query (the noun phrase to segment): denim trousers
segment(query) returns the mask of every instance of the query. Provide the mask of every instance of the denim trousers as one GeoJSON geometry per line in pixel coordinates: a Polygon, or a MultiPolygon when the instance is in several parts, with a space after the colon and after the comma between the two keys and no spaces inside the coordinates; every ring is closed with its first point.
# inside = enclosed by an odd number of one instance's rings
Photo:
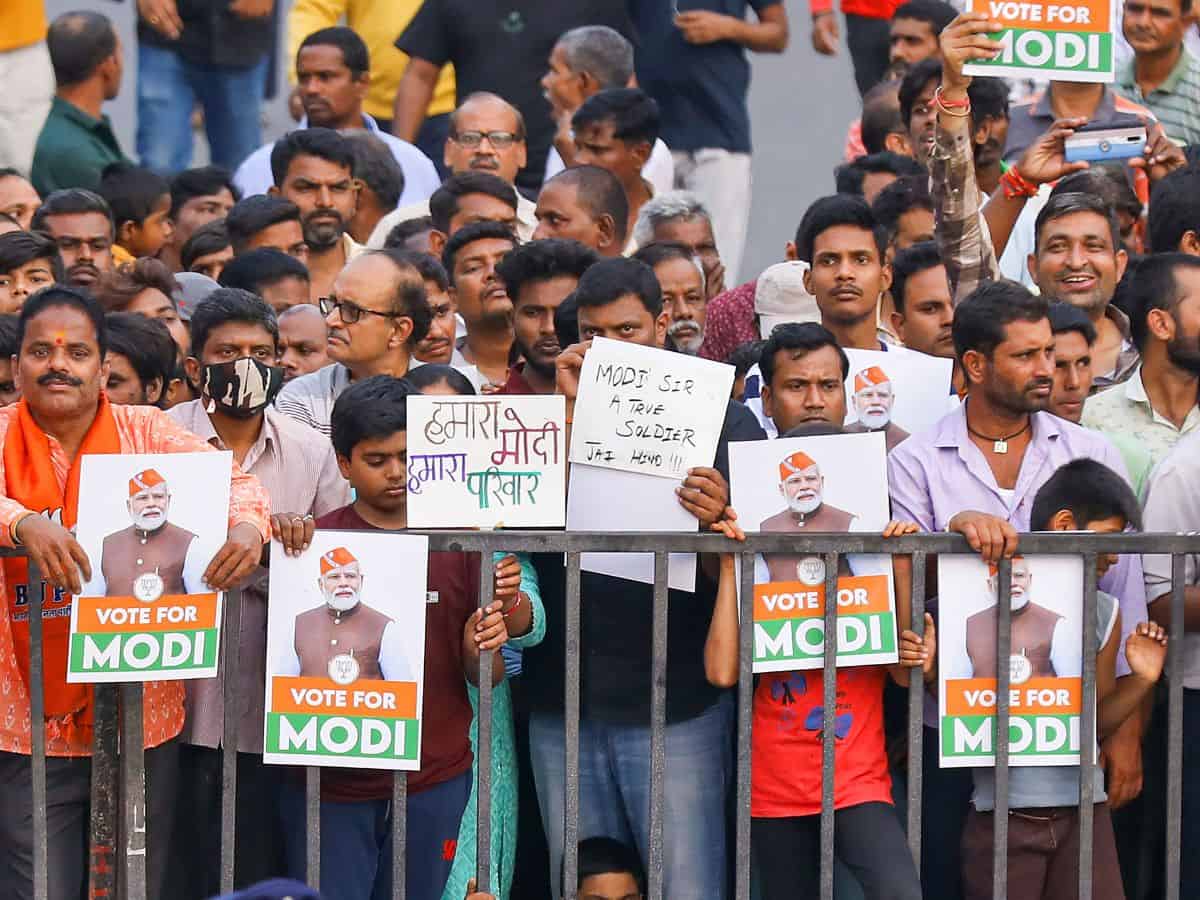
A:
{"type": "MultiPolygon", "coordinates": [[[[664,896],[692,900],[724,900],[727,894],[727,792],[732,781],[734,708],[732,695],[726,694],[697,717],[667,725],[664,795],[664,896]]],[[[650,807],[651,727],[610,723],[584,717],[580,723],[579,772],[580,840],[595,836],[610,836],[637,848],[644,861],[648,858],[650,807]]],[[[531,758],[550,855],[550,876],[556,899],[561,896],[561,870],[564,842],[565,755],[563,716],[536,712],[530,716],[529,734],[531,758]]]]}
{"type": "Polygon", "coordinates": [[[260,110],[268,64],[267,56],[247,68],[201,65],[186,61],[176,51],[143,43],[138,48],[137,117],[137,151],[142,165],[163,173],[174,173],[190,167],[193,147],[192,112],[197,101],[202,107],[212,162],[232,171],[261,144],[260,110]]]}

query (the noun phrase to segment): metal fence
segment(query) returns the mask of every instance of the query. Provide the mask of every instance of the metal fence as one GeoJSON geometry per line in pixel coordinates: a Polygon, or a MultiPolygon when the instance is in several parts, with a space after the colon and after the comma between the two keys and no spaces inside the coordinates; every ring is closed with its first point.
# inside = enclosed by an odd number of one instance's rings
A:
{"type": "MultiPolygon", "coordinates": [[[[739,545],[712,534],[504,532],[430,532],[430,550],[480,552],[480,608],[492,602],[492,552],[549,552],[566,555],[565,722],[566,783],[563,875],[565,898],[575,900],[578,867],[580,659],[580,552],[654,552],[651,706],[651,809],[647,867],[649,900],[663,900],[663,798],[666,757],[666,668],[668,649],[668,553],[736,551],[741,554],[740,669],[737,697],[735,898],[750,899],[750,796],[754,554],[778,552],[818,554],[825,559],[826,597],[835,597],[840,554],[912,554],[912,630],[923,631],[927,559],[936,554],[970,553],[964,538],[950,534],[925,534],[887,540],[872,534],[755,534],[739,545]]],[[[1200,535],[1063,533],[1020,536],[1022,555],[1067,554],[1083,556],[1083,703],[1080,778],[1080,900],[1092,896],[1093,759],[1087,749],[1096,744],[1096,556],[1105,553],[1170,554],[1173,560],[1168,663],[1168,753],[1165,879],[1167,900],[1179,899],[1183,706],[1184,554],[1200,552],[1200,535]]],[[[145,783],[140,685],[97,686],[92,798],[90,896],[118,896],[118,870],[121,897],[146,900],[145,783]]],[[[491,753],[492,653],[484,653],[480,661],[476,854],[479,890],[489,890],[491,753]]],[[[833,900],[835,677],[824,677],[820,900],[833,900]]],[[[924,685],[913,676],[908,698],[907,835],[913,859],[920,865],[924,685]]],[[[32,739],[34,900],[47,898],[47,848],[45,735],[35,726],[32,739]]],[[[1007,898],[1008,788],[1008,742],[996,740],[993,891],[996,900],[1007,898]]],[[[224,892],[233,889],[237,753],[223,755],[221,881],[224,892]]],[[[29,581],[32,652],[30,677],[32,722],[43,721],[41,591],[35,588],[39,575],[31,566],[29,581]]],[[[398,772],[394,778],[393,879],[395,900],[405,897],[406,775],[398,772]]],[[[320,822],[319,769],[306,770],[308,883],[320,884],[320,822]]],[[[1010,562],[1000,563],[996,658],[1009,657],[1011,632],[1010,562]]],[[[225,672],[238,671],[241,595],[228,593],[223,630],[225,672]]],[[[237,747],[237,678],[225,679],[224,747],[237,747]]],[[[1009,734],[1009,668],[997,666],[996,735],[1009,734]]],[[[825,603],[825,634],[836,634],[837,603],[825,603]]],[[[835,670],[835,640],[824,646],[824,674],[835,670]]]]}

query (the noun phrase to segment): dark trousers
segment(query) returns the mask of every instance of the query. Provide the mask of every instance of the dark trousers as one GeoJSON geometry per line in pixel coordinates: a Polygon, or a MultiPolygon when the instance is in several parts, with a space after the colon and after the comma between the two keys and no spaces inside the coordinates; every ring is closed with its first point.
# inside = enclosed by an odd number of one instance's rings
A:
{"type": "Polygon", "coordinates": [[[860,95],[864,95],[875,85],[881,81],[889,64],[889,19],[869,18],[852,14],[846,14],[847,41],[853,65],[856,84],[860,95]]]}
{"type": "MultiPolygon", "coordinates": [[[[1132,801],[1119,809],[1110,809],[1126,897],[1130,900],[1154,900],[1165,895],[1165,874],[1163,868],[1166,832],[1167,752],[1168,713],[1165,692],[1161,690],[1142,743],[1143,786],[1141,793],[1132,801]]],[[[1200,738],[1200,722],[1192,737],[1193,741],[1200,738]]],[[[1185,690],[1185,729],[1188,704],[1185,690]]]]}
{"type": "MultiPolygon", "coordinates": [[[[352,802],[321,801],[320,890],[325,900],[389,900],[392,896],[392,805],[390,799],[352,802]]],[[[470,771],[407,797],[406,896],[411,900],[440,900],[453,864],[459,830],[471,787],[472,775],[470,771]]],[[[306,876],[306,810],[304,785],[287,780],[282,783],[280,808],[284,824],[288,876],[304,881],[306,876]]]]}
{"type": "Polygon", "coordinates": [[[1183,689],[1183,752],[1181,857],[1181,896],[1190,896],[1200,882],[1200,690],[1183,689]]]}
{"type": "MultiPolygon", "coordinates": [[[[80,900],[86,892],[91,778],[91,758],[70,758],[48,757],[46,771],[47,799],[48,900],[80,900]]],[[[33,895],[33,819],[31,757],[22,754],[0,753],[0,896],[7,900],[30,900],[33,895]]],[[[146,795],[147,897],[163,897],[164,878],[167,868],[179,750],[174,740],[145,752],[146,795]]]]}
{"type": "MultiPolygon", "coordinates": [[[[836,856],[856,877],[867,900],[921,900],[919,882],[898,817],[890,803],[870,802],[837,810],[834,820],[836,856]]],[[[762,900],[790,900],[818,895],[820,872],[820,815],[785,818],[753,818],[752,823],[752,863],[758,874],[762,900]]]]}
{"type": "Polygon", "coordinates": [[[921,875],[923,895],[926,900],[962,900],[960,847],[962,833],[972,794],[972,777],[969,769],[939,769],[938,731],[926,726],[923,730],[922,787],[922,848],[921,875]]]}
{"type": "MultiPolygon", "coordinates": [[[[222,822],[222,780],[223,750],[183,744],[180,749],[180,771],[173,864],[169,876],[169,895],[176,900],[202,900],[220,893],[220,861],[222,822]]],[[[285,873],[282,836],[277,811],[281,767],[264,765],[260,754],[238,753],[237,765],[234,868],[236,887],[241,888],[285,873]]]]}
{"type": "MultiPolygon", "coordinates": [[[[1077,806],[1011,811],[1008,818],[1008,896],[1022,900],[1070,900],[1079,896],[1079,812],[1077,806]]],[[[993,823],[993,812],[982,813],[971,809],[962,840],[964,893],[967,900],[992,900],[993,823]]],[[[1125,900],[1109,811],[1104,802],[1094,806],[1092,900],[1125,900]]]]}

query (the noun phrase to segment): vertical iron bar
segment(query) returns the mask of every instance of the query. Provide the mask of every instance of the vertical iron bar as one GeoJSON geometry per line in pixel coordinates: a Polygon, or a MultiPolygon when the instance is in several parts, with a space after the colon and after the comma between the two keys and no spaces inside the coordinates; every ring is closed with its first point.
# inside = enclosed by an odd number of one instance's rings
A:
{"type": "Polygon", "coordinates": [[[838,577],[839,553],[825,554],[824,632],[822,682],[823,686],[822,747],[822,798],[820,828],[820,900],[833,900],[834,851],[835,749],[835,728],[838,633],[837,583],[838,577]]]}
{"type": "Polygon", "coordinates": [[[406,870],[407,812],[407,772],[398,771],[393,773],[392,824],[392,862],[393,900],[406,900],[406,870]]]}
{"type": "Polygon", "coordinates": [[[48,841],[46,763],[43,620],[44,588],[40,573],[31,559],[27,571],[27,590],[31,647],[29,684],[31,719],[31,770],[33,813],[33,900],[45,900],[48,896],[48,841]]]}
{"type": "Polygon", "coordinates": [[[1082,696],[1079,781],[1079,825],[1080,835],[1079,858],[1079,900],[1091,900],[1093,890],[1094,780],[1097,723],[1096,718],[1097,703],[1096,688],[1097,654],[1099,650],[1096,557],[1096,553],[1089,552],[1083,555],[1082,642],[1082,696]]]}
{"type": "Polygon", "coordinates": [[[237,766],[239,743],[240,706],[238,701],[240,673],[240,652],[242,601],[242,590],[237,589],[225,592],[223,600],[223,638],[221,651],[223,682],[223,723],[222,742],[221,842],[220,849],[221,889],[225,894],[234,891],[235,871],[235,857],[237,766]]]}
{"type": "Polygon", "coordinates": [[[92,898],[115,898],[117,894],[117,865],[116,861],[119,785],[119,778],[117,765],[119,720],[118,703],[119,687],[114,684],[95,684],[94,688],[93,713],[94,720],[90,798],[89,879],[88,896],[92,898]]]}
{"type": "Polygon", "coordinates": [[[1179,554],[1172,554],[1172,584],[1170,626],[1168,645],[1168,785],[1166,803],[1166,851],[1165,870],[1166,900],[1180,900],[1182,790],[1183,701],[1186,557],[1179,554]]]}
{"type": "MultiPolygon", "coordinates": [[[[479,703],[476,763],[477,779],[476,836],[476,878],[479,892],[490,893],[491,851],[491,773],[492,729],[492,672],[494,651],[487,650],[480,652],[479,667],[479,703]]],[[[479,608],[484,609],[493,603],[495,566],[492,552],[480,552],[480,575],[479,608]]]]}
{"type": "Polygon", "coordinates": [[[321,816],[321,768],[314,766],[308,766],[305,771],[306,825],[306,878],[307,884],[319,890],[321,885],[321,847],[320,838],[321,816]]]}
{"type": "Polygon", "coordinates": [[[121,827],[123,849],[122,866],[123,893],[125,900],[147,900],[146,874],[147,833],[146,820],[146,791],[143,716],[143,687],[141,683],[120,684],[121,745],[120,749],[121,787],[123,813],[121,827]]]}
{"type": "Polygon", "coordinates": [[[1009,796],[1009,728],[1010,714],[1009,703],[1011,652],[1011,559],[1000,559],[998,568],[997,663],[996,711],[994,736],[995,768],[995,783],[993,865],[993,900],[1007,900],[1007,863],[1009,796]]]}
{"type": "MultiPolygon", "coordinates": [[[[909,848],[919,875],[921,866],[921,834],[923,754],[923,719],[925,686],[922,668],[910,669],[908,716],[907,814],[907,827],[909,848]]],[[[911,602],[911,628],[919,637],[924,635],[926,555],[923,551],[912,555],[911,602]]]]}
{"type": "Polygon", "coordinates": [[[735,852],[736,900],[750,900],[751,878],[750,854],[751,840],[752,738],[753,672],[753,606],[755,574],[755,553],[742,553],[740,559],[741,563],[739,605],[739,674],[737,692],[737,787],[735,852]]]}
{"type": "Polygon", "coordinates": [[[649,844],[648,900],[664,900],[663,874],[664,870],[663,846],[666,738],[666,684],[668,629],[668,553],[659,549],[654,555],[654,585],[651,700],[651,758],[649,844]]]}
{"type": "Polygon", "coordinates": [[[566,900],[576,900],[578,885],[580,696],[581,609],[580,604],[581,579],[580,555],[577,551],[566,555],[565,639],[564,731],[565,747],[565,774],[563,872],[563,895],[566,900]]]}

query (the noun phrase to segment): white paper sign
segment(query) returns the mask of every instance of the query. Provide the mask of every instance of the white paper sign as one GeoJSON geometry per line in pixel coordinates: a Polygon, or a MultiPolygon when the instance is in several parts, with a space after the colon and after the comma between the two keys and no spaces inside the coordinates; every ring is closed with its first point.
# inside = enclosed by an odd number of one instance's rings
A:
{"type": "MultiPolygon", "coordinates": [[[[232,453],[226,452],[87,455],[81,461],[79,511],[76,534],[91,563],[92,578],[70,605],[71,631],[67,681],[75,683],[132,682],[216,677],[224,596],[203,583],[203,574],[227,537],[232,453]]],[[[54,614],[56,602],[47,603],[46,616],[54,614]]]]}
{"type": "Polygon", "coordinates": [[[428,539],[422,536],[318,530],[308,550],[298,557],[286,556],[278,543],[272,549],[267,641],[264,761],[269,763],[415,771],[420,768],[421,722],[424,676],[428,539]]]}
{"type": "Polygon", "coordinates": [[[950,394],[953,360],[901,349],[886,351],[846,349],[851,371],[845,385],[847,399],[846,432],[882,431],[886,439],[886,448],[889,452],[907,437],[929,428],[947,414],[955,403],[950,394]]]}
{"type": "Polygon", "coordinates": [[[488,527],[563,527],[565,520],[565,399],[561,396],[524,396],[490,395],[475,397],[414,395],[408,398],[408,522],[412,528],[488,527]]]}
{"type": "MultiPolygon", "coordinates": [[[[678,483],[662,478],[583,465],[572,465],[566,527],[571,531],[650,531],[673,532],[698,530],[698,520],[682,507],[675,492],[678,483]]],[[[582,553],[580,563],[583,570],[648,584],[654,584],[654,560],[652,554],[582,553]]],[[[696,554],[674,553],[669,555],[668,580],[670,589],[694,592],[696,577],[696,554]]]]}
{"type": "Polygon", "coordinates": [[[734,377],[734,367],[628,342],[595,338],[584,359],[575,409],[570,454],[572,462],[681,480],[690,467],[712,466],[734,377]]]}

